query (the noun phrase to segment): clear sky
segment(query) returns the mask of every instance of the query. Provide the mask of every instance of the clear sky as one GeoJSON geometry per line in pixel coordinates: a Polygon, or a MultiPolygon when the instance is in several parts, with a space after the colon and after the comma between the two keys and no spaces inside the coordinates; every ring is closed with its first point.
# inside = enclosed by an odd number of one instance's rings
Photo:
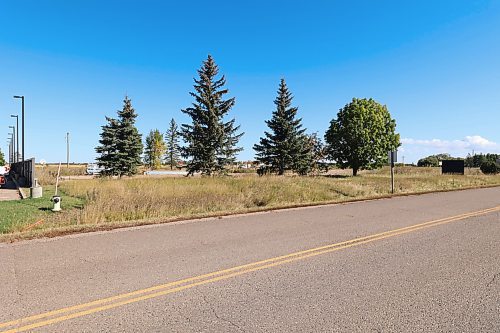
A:
{"type": "Polygon", "coordinates": [[[245,133],[240,144],[245,148],[239,159],[251,159],[254,155],[252,148],[266,128],[264,120],[269,119],[280,78],[284,77],[295,97],[294,101],[309,132],[317,132],[322,136],[339,109],[355,97],[372,97],[389,108],[404,143],[399,155],[409,163],[429,154],[446,152],[463,157],[469,152],[500,152],[500,1],[461,0],[447,1],[293,1],[270,0],[236,1],[146,1],[48,0],[16,1],[0,0],[0,131],[5,132],[0,147],[6,153],[8,126],[14,122],[8,115],[20,112],[20,101],[12,99],[13,95],[26,95],[26,155],[51,162],[65,161],[65,134],[71,132],[71,162],[86,162],[94,160],[100,131],[106,116],[115,116],[125,94],[129,95],[139,115],[137,125],[143,135],[155,128],[165,131],[172,116],[179,123],[188,121],[180,110],[190,105],[193,77],[207,54],[212,54],[227,79],[230,95],[236,97],[236,104],[232,112],[245,133]]]}

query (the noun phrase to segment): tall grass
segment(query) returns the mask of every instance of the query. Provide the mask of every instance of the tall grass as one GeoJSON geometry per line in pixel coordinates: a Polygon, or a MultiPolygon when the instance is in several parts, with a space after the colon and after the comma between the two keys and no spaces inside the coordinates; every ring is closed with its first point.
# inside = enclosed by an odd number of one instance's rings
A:
{"type": "MultiPolygon", "coordinates": [[[[81,199],[86,203],[82,209],[68,211],[57,216],[56,224],[97,224],[121,221],[144,220],[162,221],[175,219],[228,213],[252,211],[262,209],[325,202],[340,202],[353,199],[372,198],[388,195],[390,190],[390,178],[388,169],[374,172],[366,172],[357,177],[336,176],[298,177],[288,176],[284,177],[272,176],[259,177],[251,175],[239,177],[207,178],[202,177],[186,178],[169,178],[96,179],[81,181],[66,181],[61,184],[61,189],[67,194],[81,199]]],[[[486,176],[473,173],[463,176],[440,175],[435,168],[414,168],[399,168],[396,177],[396,192],[401,193],[413,193],[500,184],[500,176],[486,176]]]]}
{"type": "MultiPolygon", "coordinates": [[[[52,185],[56,183],[56,181],[58,170],[58,165],[46,165],[42,166],[38,164],[35,168],[35,176],[38,180],[41,185],[52,185]]],[[[78,176],[86,174],[86,165],[70,165],[69,168],[65,165],[61,165],[61,171],[60,176],[78,176]]]]}

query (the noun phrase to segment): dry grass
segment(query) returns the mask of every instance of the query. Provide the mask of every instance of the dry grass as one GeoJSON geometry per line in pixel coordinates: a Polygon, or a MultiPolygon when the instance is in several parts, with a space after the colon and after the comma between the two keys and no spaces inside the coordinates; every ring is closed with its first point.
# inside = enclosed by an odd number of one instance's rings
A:
{"type": "MultiPolygon", "coordinates": [[[[58,165],[47,165],[43,166],[39,165],[36,165],[35,172],[35,176],[38,180],[41,185],[53,185],[56,183],[56,179],[58,170],[58,165]]],[[[61,171],[60,176],[80,176],[86,174],[86,165],[70,165],[68,169],[65,164],[61,166],[61,171]]]]}
{"type": "MultiPolygon", "coordinates": [[[[122,221],[145,220],[167,220],[225,213],[243,212],[271,208],[327,202],[339,202],[356,199],[383,197],[389,194],[390,178],[388,169],[373,172],[366,172],[358,177],[335,176],[331,177],[279,177],[275,176],[259,177],[254,176],[214,178],[167,178],[97,179],[82,181],[70,181],[62,183],[61,188],[66,194],[83,199],[86,203],[83,209],[70,212],[64,217],[69,224],[95,224],[122,221]]],[[[403,167],[397,170],[396,187],[397,193],[414,193],[441,190],[446,190],[500,184],[500,176],[487,176],[472,172],[465,176],[444,176],[439,174],[439,169],[403,167]]],[[[58,216],[58,224],[62,222],[58,216]]]]}
{"type": "MultiPolygon", "coordinates": [[[[198,177],[161,178],[157,177],[143,177],[123,179],[97,179],[64,181],[60,184],[63,192],[68,196],[77,198],[84,203],[83,208],[66,209],[61,213],[48,215],[43,225],[28,237],[52,235],[77,231],[86,231],[111,228],[121,226],[164,222],[182,219],[230,214],[304,205],[340,202],[371,198],[378,198],[390,195],[390,174],[388,168],[380,170],[363,172],[357,178],[339,174],[313,177],[275,176],[258,177],[254,175],[241,175],[237,177],[210,178],[198,177]]],[[[418,193],[500,185],[500,175],[492,176],[483,175],[476,170],[468,170],[465,176],[440,175],[439,168],[398,167],[396,171],[396,193],[401,194],[418,193]]],[[[15,232],[20,229],[6,231],[15,232]]],[[[63,209],[65,204],[63,196],[63,209]]]]}

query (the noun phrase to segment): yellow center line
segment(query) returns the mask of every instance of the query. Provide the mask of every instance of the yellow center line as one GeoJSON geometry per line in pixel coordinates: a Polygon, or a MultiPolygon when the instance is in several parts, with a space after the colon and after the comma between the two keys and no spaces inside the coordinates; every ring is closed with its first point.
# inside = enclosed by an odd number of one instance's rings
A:
{"type": "Polygon", "coordinates": [[[468,213],[431,221],[375,234],[346,241],[297,252],[260,261],[234,267],[160,285],[81,304],[7,322],[0,323],[0,327],[20,326],[1,333],[20,332],[95,313],[137,302],[173,293],[205,284],[227,279],[244,274],[273,267],[291,262],[308,258],[387,238],[427,228],[494,212],[500,211],[500,206],[468,213]],[[22,326],[25,323],[58,315],[62,315],[57,317],[22,326]]]}

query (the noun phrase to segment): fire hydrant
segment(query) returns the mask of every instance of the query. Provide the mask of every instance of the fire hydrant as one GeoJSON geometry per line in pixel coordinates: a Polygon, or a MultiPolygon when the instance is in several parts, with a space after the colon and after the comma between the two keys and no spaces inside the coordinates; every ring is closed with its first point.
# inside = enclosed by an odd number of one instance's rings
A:
{"type": "Polygon", "coordinates": [[[57,212],[61,211],[61,197],[57,195],[54,195],[51,199],[52,203],[53,201],[54,206],[52,210],[53,212],[57,212]]]}

